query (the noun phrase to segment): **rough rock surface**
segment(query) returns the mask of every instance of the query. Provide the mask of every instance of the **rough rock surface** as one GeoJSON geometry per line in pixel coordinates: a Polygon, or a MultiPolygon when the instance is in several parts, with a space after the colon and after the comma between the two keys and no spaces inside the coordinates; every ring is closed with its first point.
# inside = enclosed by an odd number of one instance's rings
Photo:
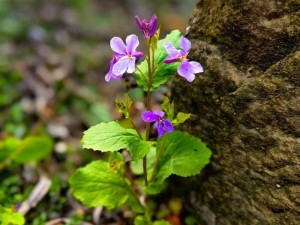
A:
{"type": "Polygon", "coordinates": [[[191,193],[191,201],[196,212],[202,220],[203,224],[212,225],[285,225],[300,224],[300,0],[251,0],[247,1],[235,0],[200,0],[196,5],[187,35],[192,41],[193,47],[189,57],[202,63],[205,70],[192,84],[177,75],[172,91],[178,111],[190,112],[194,115],[182,128],[201,138],[213,151],[212,162],[202,175],[190,180],[195,191],[191,193]]]}

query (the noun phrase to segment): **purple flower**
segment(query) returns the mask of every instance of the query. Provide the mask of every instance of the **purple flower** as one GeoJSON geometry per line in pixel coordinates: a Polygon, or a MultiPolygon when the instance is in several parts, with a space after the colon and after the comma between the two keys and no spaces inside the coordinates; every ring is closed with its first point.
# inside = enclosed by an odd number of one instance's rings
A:
{"type": "Polygon", "coordinates": [[[110,68],[108,73],[106,74],[105,79],[108,83],[112,77],[114,79],[119,79],[121,78],[123,74],[119,75],[114,74],[113,71],[113,66],[116,64],[117,60],[115,56],[114,55],[110,62],[110,68]]]}
{"type": "Polygon", "coordinates": [[[146,111],[142,114],[142,118],[144,122],[156,122],[157,124],[157,128],[158,136],[160,137],[166,132],[170,132],[174,131],[174,128],[171,122],[168,120],[161,118],[163,117],[165,113],[162,111],[158,111],[154,112],[150,111],[146,111]]]}
{"type": "Polygon", "coordinates": [[[157,18],[155,14],[153,14],[151,18],[149,23],[145,20],[141,21],[137,15],[135,18],[136,22],[139,28],[143,33],[145,39],[149,39],[156,33],[158,26],[157,18]]]}
{"type": "Polygon", "coordinates": [[[167,42],[163,44],[167,52],[168,56],[169,57],[164,60],[164,63],[181,62],[182,62],[180,66],[179,66],[177,70],[179,75],[185,78],[187,81],[192,82],[195,78],[195,74],[203,72],[203,68],[199,62],[193,61],[188,61],[187,56],[191,47],[191,42],[186,38],[182,36],[179,41],[179,44],[180,50],[177,50],[171,42],[167,42]]]}
{"type": "Polygon", "coordinates": [[[142,57],[144,53],[140,52],[137,52],[136,49],[139,44],[139,41],[137,36],[132,34],[132,35],[127,36],[126,41],[126,46],[120,37],[113,37],[110,42],[111,47],[114,52],[114,56],[116,59],[116,61],[111,62],[111,69],[109,73],[108,72],[107,77],[116,77],[120,78],[125,72],[129,73],[133,73],[135,70],[135,62],[136,58],[142,57]]]}

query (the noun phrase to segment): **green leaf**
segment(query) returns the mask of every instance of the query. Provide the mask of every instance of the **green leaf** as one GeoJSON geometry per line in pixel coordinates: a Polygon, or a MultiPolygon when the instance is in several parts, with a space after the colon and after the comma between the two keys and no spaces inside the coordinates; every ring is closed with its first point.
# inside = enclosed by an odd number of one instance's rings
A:
{"type": "Polygon", "coordinates": [[[161,106],[164,112],[165,110],[167,118],[167,119],[171,121],[173,120],[174,116],[174,102],[170,103],[169,98],[165,96],[164,95],[163,102],[161,105],[161,106]]]}
{"type": "Polygon", "coordinates": [[[51,138],[46,136],[30,136],[26,138],[25,138],[14,152],[12,158],[15,161],[21,163],[26,163],[38,161],[44,159],[51,151],[53,147],[53,142],[51,138]]]}
{"type": "Polygon", "coordinates": [[[148,185],[145,189],[146,192],[150,195],[154,195],[164,191],[167,187],[167,183],[163,181],[159,182],[151,182],[150,185],[148,185]]]}
{"type": "Polygon", "coordinates": [[[103,123],[93,126],[86,131],[85,131],[82,139],[83,147],[95,150],[99,150],[103,152],[112,151],[117,151],[121,149],[127,149],[131,154],[133,160],[137,160],[142,158],[149,152],[150,148],[153,144],[153,142],[145,141],[141,139],[135,130],[131,129],[126,129],[120,126],[117,122],[113,121],[114,122],[103,123]]]}
{"type": "Polygon", "coordinates": [[[154,176],[153,183],[149,185],[149,190],[151,190],[151,186],[158,186],[168,177],[173,174],[184,177],[195,175],[199,173],[205,165],[209,163],[211,152],[201,140],[184,132],[177,131],[170,133],[166,133],[163,137],[159,138],[157,145],[157,150],[162,149],[162,152],[160,154],[157,166],[156,174],[154,176]]]}
{"type": "MultiPolygon", "coordinates": [[[[177,69],[180,64],[179,62],[176,62],[168,64],[163,63],[163,60],[167,58],[167,53],[163,45],[166,42],[172,42],[177,49],[179,46],[179,40],[182,35],[181,35],[180,31],[176,30],[174,30],[162,40],[158,41],[157,48],[154,55],[154,66],[157,67],[156,71],[155,71],[152,83],[152,85],[150,88],[151,92],[152,91],[162,84],[163,84],[169,80],[169,78],[177,72],[177,69]]],[[[136,80],[138,84],[144,91],[148,91],[149,87],[147,82],[145,79],[149,79],[149,74],[147,60],[145,60],[138,66],[139,70],[136,70],[136,80]],[[145,74],[146,78],[142,75],[145,74]]]]}
{"type": "Polygon", "coordinates": [[[134,225],[151,225],[152,223],[148,215],[146,214],[142,216],[143,215],[140,215],[136,216],[134,221],[134,225]]]}
{"type": "Polygon", "coordinates": [[[3,208],[5,207],[0,206],[0,219],[1,225],[23,225],[25,223],[25,219],[24,218],[20,213],[16,212],[12,209],[8,208],[3,208]]]}
{"type": "Polygon", "coordinates": [[[118,98],[117,96],[116,101],[116,107],[117,107],[119,112],[123,114],[126,117],[124,118],[129,118],[130,114],[129,116],[129,111],[131,106],[133,102],[129,96],[127,92],[126,94],[125,92],[123,101],[118,98]]]}
{"type": "Polygon", "coordinates": [[[175,126],[183,123],[188,119],[190,118],[191,114],[180,112],[177,114],[177,116],[175,120],[172,120],[172,124],[175,126]]]}
{"type": "Polygon", "coordinates": [[[132,209],[136,212],[143,212],[144,208],[140,204],[138,200],[133,193],[128,183],[129,182],[110,169],[109,163],[98,160],[100,161],[95,161],[82,168],[78,169],[75,173],[70,179],[70,183],[74,196],[84,203],[86,206],[93,207],[97,206],[102,205],[110,209],[115,208],[127,202],[129,202],[132,209]]]}
{"type": "Polygon", "coordinates": [[[5,140],[1,141],[0,142],[0,162],[2,162],[10,158],[11,155],[13,155],[14,151],[20,146],[21,142],[21,140],[11,137],[7,137],[5,140]]]}

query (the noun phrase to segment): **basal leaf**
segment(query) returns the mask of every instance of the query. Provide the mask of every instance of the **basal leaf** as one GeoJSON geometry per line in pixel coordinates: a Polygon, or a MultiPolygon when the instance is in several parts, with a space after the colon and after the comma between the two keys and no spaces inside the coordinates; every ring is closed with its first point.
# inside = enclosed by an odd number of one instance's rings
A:
{"type": "MultiPolygon", "coordinates": [[[[182,35],[181,35],[180,31],[176,30],[174,30],[162,40],[158,41],[157,48],[155,52],[154,57],[155,57],[154,64],[157,68],[154,74],[152,85],[149,90],[153,90],[155,89],[162,84],[163,84],[168,81],[170,77],[176,73],[177,69],[180,64],[179,62],[176,62],[168,64],[164,64],[163,61],[167,57],[167,53],[163,45],[166,42],[172,42],[177,49],[179,46],[179,40],[182,35]]],[[[149,77],[148,67],[147,62],[145,59],[138,67],[139,68],[136,72],[136,80],[138,84],[144,91],[148,91],[149,88],[147,82],[142,74],[143,73],[146,77],[147,80],[149,77]]]]}
{"type": "Polygon", "coordinates": [[[211,155],[211,152],[201,140],[184,132],[176,131],[174,132],[165,134],[163,137],[159,138],[157,145],[157,149],[162,149],[158,162],[157,167],[156,173],[153,180],[153,186],[157,186],[161,183],[168,177],[173,174],[184,177],[191,176],[196,174],[200,172],[205,165],[209,163],[209,159],[211,155]]]}
{"type": "Polygon", "coordinates": [[[51,151],[53,147],[53,142],[51,138],[46,136],[30,136],[22,140],[22,141],[15,150],[12,157],[13,160],[20,163],[26,163],[38,161],[44,159],[51,151]]]}
{"type": "Polygon", "coordinates": [[[129,202],[132,209],[136,212],[143,212],[143,207],[139,203],[138,199],[136,198],[131,190],[127,180],[126,180],[119,175],[110,169],[109,163],[98,160],[100,161],[95,161],[82,168],[78,169],[72,177],[71,176],[70,182],[71,186],[74,196],[84,203],[87,206],[91,207],[95,207],[101,205],[111,209],[115,208],[127,202],[129,202]]]}
{"type": "Polygon", "coordinates": [[[133,160],[137,160],[143,158],[148,152],[153,143],[151,142],[142,140],[134,129],[126,129],[120,126],[117,122],[113,121],[114,122],[103,123],[93,126],[86,131],[85,131],[82,139],[83,147],[95,150],[99,150],[103,152],[112,151],[117,151],[121,149],[127,149],[131,154],[133,160]]]}

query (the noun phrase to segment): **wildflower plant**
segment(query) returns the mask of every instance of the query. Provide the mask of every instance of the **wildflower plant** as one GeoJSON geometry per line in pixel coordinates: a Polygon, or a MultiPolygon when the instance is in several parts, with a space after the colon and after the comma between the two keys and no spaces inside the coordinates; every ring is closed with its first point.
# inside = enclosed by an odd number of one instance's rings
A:
{"type": "Polygon", "coordinates": [[[157,221],[153,223],[151,212],[147,209],[147,205],[143,200],[148,195],[158,194],[163,190],[166,179],[173,174],[184,177],[192,176],[198,174],[209,161],[211,152],[201,140],[185,132],[177,130],[176,126],[182,123],[189,118],[190,114],[180,112],[175,115],[174,104],[166,96],[161,106],[161,111],[152,111],[152,94],[157,88],[165,83],[177,73],[188,82],[193,82],[196,74],[204,71],[199,62],[191,61],[187,58],[191,45],[190,41],[181,35],[178,30],[174,30],[163,39],[159,41],[159,31],[157,18],[154,14],[149,22],[135,18],[137,26],[142,32],[147,48],[147,54],[138,51],[139,43],[138,36],[133,34],[126,37],[125,42],[120,37],[113,37],[109,43],[114,53],[110,62],[110,68],[104,79],[108,82],[114,79],[121,79],[124,73],[134,73],[138,85],[145,93],[145,100],[146,110],[141,113],[141,120],[145,122],[145,132],[138,130],[133,121],[130,111],[133,102],[128,93],[124,94],[123,100],[116,98],[116,105],[118,109],[130,123],[130,127],[123,126],[117,121],[103,123],[93,126],[85,131],[82,139],[83,147],[103,152],[111,152],[108,161],[98,160],[78,169],[69,181],[74,195],[87,206],[94,207],[101,205],[111,209],[124,206],[129,208],[137,215],[133,223],[137,225],[152,224],[169,224],[165,221],[157,221]],[[157,139],[150,136],[152,127],[156,127],[157,133],[157,139]],[[126,151],[130,153],[130,161],[125,163],[124,156],[126,151]],[[139,175],[143,179],[143,183],[127,174],[134,174],[138,179],[139,175]],[[137,60],[145,55],[145,59],[137,66],[137,60]],[[130,163],[130,167],[124,166],[130,163]]]}

